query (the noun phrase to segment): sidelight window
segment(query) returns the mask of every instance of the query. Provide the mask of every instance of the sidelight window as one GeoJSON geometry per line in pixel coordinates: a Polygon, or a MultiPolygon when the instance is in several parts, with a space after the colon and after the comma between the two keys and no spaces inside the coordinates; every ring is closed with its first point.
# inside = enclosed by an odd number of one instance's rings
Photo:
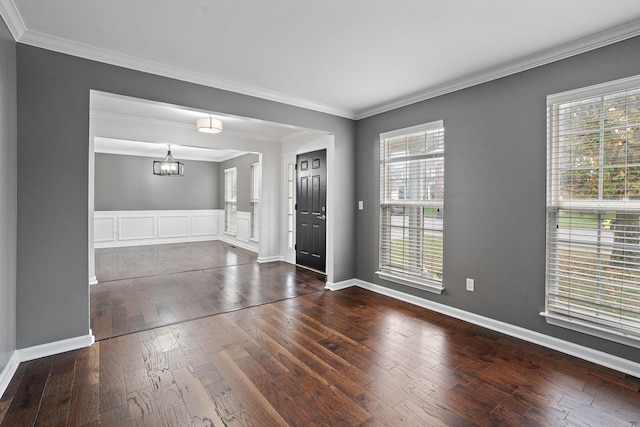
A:
{"type": "Polygon", "coordinates": [[[224,174],[224,187],[225,185],[224,198],[225,220],[224,232],[232,235],[236,235],[237,231],[237,169],[235,168],[225,169],[224,174]]]}
{"type": "Polygon", "coordinates": [[[250,236],[251,240],[258,242],[259,240],[259,212],[261,188],[261,163],[253,163],[251,166],[251,180],[250,199],[251,217],[250,236]]]}

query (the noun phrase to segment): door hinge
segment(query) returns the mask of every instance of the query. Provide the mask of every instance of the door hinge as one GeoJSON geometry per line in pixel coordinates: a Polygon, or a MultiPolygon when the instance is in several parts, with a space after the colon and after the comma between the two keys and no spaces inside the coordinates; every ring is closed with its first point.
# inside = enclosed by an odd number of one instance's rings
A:
{"type": "Polygon", "coordinates": [[[297,244],[294,244],[294,250],[297,250],[297,244]]]}
{"type": "Polygon", "coordinates": [[[297,166],[299,165],[295,164],[294,167],[295,170],[297,170],[297,166]]]}
{"type": "Polygon", "coordinates": [[[297,202],[294,206],[294,210],[297,210],[297,202]]]}

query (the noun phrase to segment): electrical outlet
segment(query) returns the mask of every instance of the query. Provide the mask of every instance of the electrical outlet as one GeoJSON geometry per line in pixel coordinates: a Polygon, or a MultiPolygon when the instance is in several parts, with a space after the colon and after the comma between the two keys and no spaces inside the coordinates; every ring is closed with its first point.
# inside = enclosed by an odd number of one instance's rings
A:
{"type": "Polygon", "coordinates": [[[466,280],[466,290],[469,291],[473,292],[475,289],[475,283],[474,279],[468,278],[466,280]]]}

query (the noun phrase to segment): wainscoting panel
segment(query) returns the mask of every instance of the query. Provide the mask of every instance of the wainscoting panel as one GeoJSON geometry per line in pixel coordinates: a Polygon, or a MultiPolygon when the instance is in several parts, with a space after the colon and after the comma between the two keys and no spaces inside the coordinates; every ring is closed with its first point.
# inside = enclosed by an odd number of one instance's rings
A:
{"type": "Polygon", "coordinates": [[[112,242],[116,240],[116,225],[116,217],[111,215],[107,216],[106,215],[102,217],[94,217],[94,236],[95,242],[112,242]]]}
{"type": "Polygon", "coordinates": [[[94,244],[95,248],[145,245],[167,243],[174,243],[211,240],[217,240],[219,236],[219,226],[224,218],[224,210],[164,210],[162,211],[100,211],[94,213],[94,244]]]}
{"type": "Polygon", "coordinates": [[[241,241],[248,242],[250,237],[250,220],[251,216],[250,212],[246,212],[238,211],[237,214],[237,233],[236,238],[241,241]]]}
{"type": "Polygon", "coordinates": [[[118,236],[119,240],[130,240],[151,239],[155,239],[155,226],[157,217],[145,215],[146,216],[119,216],[119,232],[118,236]]]}
{"type": "Polygon", "coordinates": [[[191,216],[191,236],[212,236],[217,235],[219,230],[218,225],[220,215],[216,214],[210,215],[195,215],[191,216]]]}
{"type": "Polygon", "coordinates": [[[189,216],[185,215],[176,216],[170,215],[172,216],[159,216],[158,229],[158,237],[162,238],[189,237],[189,216]]]}

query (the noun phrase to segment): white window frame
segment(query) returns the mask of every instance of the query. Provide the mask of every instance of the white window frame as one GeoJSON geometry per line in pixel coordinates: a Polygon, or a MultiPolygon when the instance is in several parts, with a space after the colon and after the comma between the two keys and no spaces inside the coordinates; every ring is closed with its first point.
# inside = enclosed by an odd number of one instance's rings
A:
{"type": "Polygon", "coordinates": [[[251,164],[251,178],[250,201],[251,216],[250,221],[250,240],[257,242],[259,242],[260,201],[262,169],[260,161],[255,163],[251,164]]]}
{"type": "Polygon", "coordinates": [[[224,233],[235,236],[237,235],[237,167],[233,167],[224,170],[224,213],[225,211],[224,220],[224,233]]]}
{"type": "MultiPolygon", "coordinates": [[[[640,167],[634,163],[629,163],[627,154],[625,163],[608,163],[605,151],[605,132],[620,131],[640,127],[640,123],[627,123],[623,126],[614,128],[605,125],[606,111],[616,111],[615,107],[605,107],[604,102],[614,95],[640,89],[640,75],[628,78],[552,95],[547,97],[548,132],[547,139],[547,244],[545,298],[545,311],[540,314],[551,324],[635,347],[640,349],[640,321],[635,318],[640,307],[640,302],[633,301],[632,292],[640,292],[639,266],[634,261],[624,262],[615,274],[626,277],[622,286],[606,275],[612,268],[606,257],[616,249],[615,237],[604,238],[603,228],[612,226],[604,222],[605,218],[622,214],[640,214],[640,201],[625,197],[608,201],[603,190],[603,170],[624,167],[627,175],[630,167],[640,167]],[[569,140],[571,133],[561,131],[569,123],[560,119],[560,111],[568,111],[568,105],[579,101],[602,98],[601,118],[590,134],[600,133],[598,140],[599,154],[592,156],[589,166],[575,166],[574,161],[562,162],[561,147],[570,150],[561,144],[563,140],[569,140]],[[563,195],[561,189],[563,172],[587,168],[598,174],[598,197],[591,200],[563,195]],[[595,228],[589,235],[595,233],[595,237],[586,238],[585,226],[562,226],[561,213],[570,219],[578,215],[590,215],[595,218],[595,228]],[[596,253],[597,257],[582,255],[590,253],[580,248],[588,248],[596,253]],[[610,303],[611,299],[618,299],[619,309],[616,315],[616,303],[610,303]],[[587,278],[592,279],[589,285],[579,285],[587,282],[587,278]]],[[[615,232],[631,240],[637,239],[636,226],[624,226],[615,232]]],[[[623,257],[628,253],[625,247],[623,257]]]]}
{"type": "Polygon", "coordinates": [[[444,122],[440,120],[429,123],[380,134],[380,206],[379,269],[376,273],[380,278],[423,290],[439,294],[443,292],[444,192],[444,122]],[[419,164],[418,181],[409,186],[415,193],[408,198],[400,195],[401,188],[394,189],[391,183],[395,180],[391,171],[393,165],[403,165],[408,170],[412,165],[419,164]],[[389,157],[387,145],[403,139],[412,145],[415,138],[422,138],[426,151],[417,154],[389,157]],[[415,246],[416,250],[402,251],[402,263],[398,262],[393,250],[393,234],[399,233],[409,241],[408,246],[415,246]],[[433,235],[434,242],[441,238],[441,244],[434,247],[425,247],[425,234],[433,235]],[[433,185],[426,182],[437,180],[436,190],[441,193],[440,197],[434,196],[435,192],[430,191],[433,185]],[[437,218],[425,217],[427,211],[437,212],[437,218]],[[428,142],[438,141],[436,148],[428,149],[428,142]],[[436,168],[426,166],[433,160],[441,165],[436,168]],[[399,214],[395,211],[399,209],[403,211],[399,214]],[[424,260],[427,253],[429,261],[424,260]]]}

